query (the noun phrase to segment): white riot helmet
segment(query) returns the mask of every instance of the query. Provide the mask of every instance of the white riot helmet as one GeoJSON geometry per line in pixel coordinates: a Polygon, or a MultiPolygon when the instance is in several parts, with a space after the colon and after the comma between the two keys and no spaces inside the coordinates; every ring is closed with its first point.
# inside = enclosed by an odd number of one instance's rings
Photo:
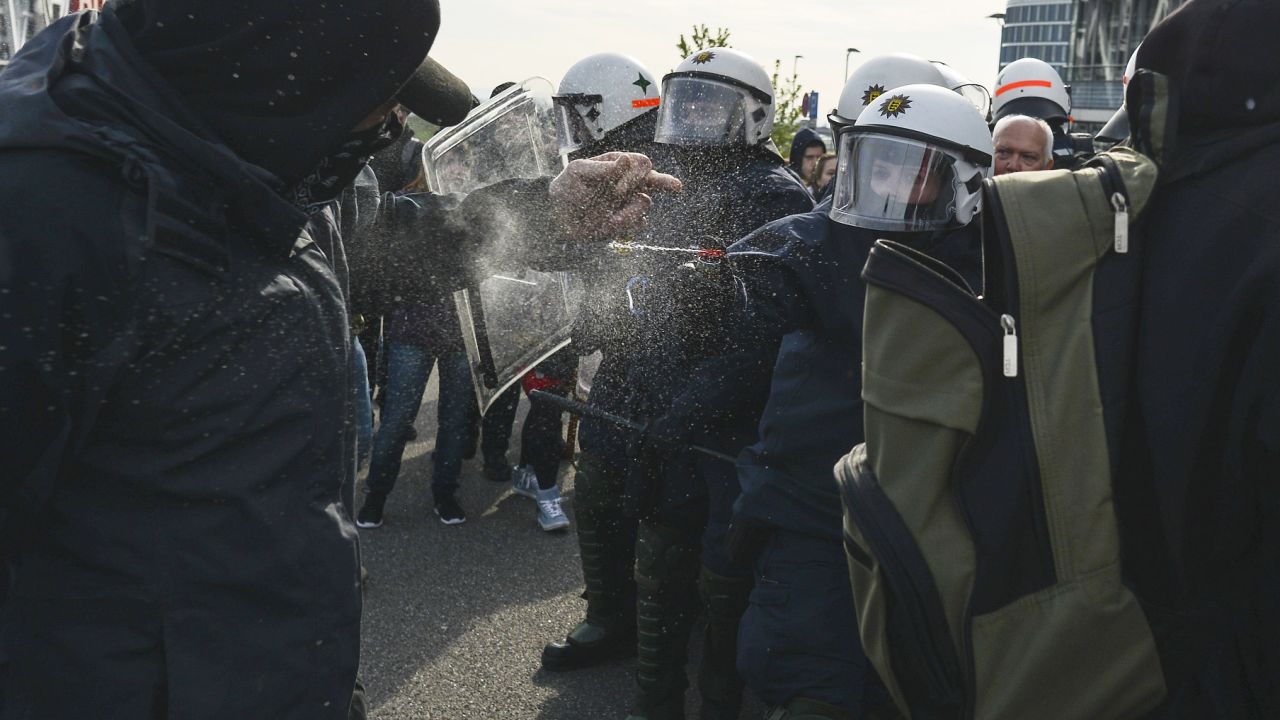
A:
{"type": "Polygon", "coordinates": [[[880,97],[887,89],[914,84],[931,84],[945,87],[947,82],[937,66],[920,57],[905,53],[895,53],[874,57],[861,64],[848,79],[838,101],[836,112],[827,117],[834,133],[854,124],[864,108],[880,97]]]}
{"type": "Polygon", "coordinates": [[[1008,64],[998,75],[994,97],[994,116],[996,120],[1011,114],[1022,114],[1043,119],[1051,125],[1063,126],[1070,121],[1071,99],[1067,87],[1058,72],[1046,62],[1033,58],[1023,58],[1008,64]]]}
{"type": "Polygon", "coordinates": [[[754,146],[769,141],[773,127],[775,110],[772,82],[766,72],[754,59],[742,52],[728,48],[713,48],[695,53],[681,63],[674,71],[663,78],[662,91],[664,102],[659,111],[655,142],[676,145],[741,145],[754,146]]]}
{"type": "MultiPolygon", "coordinates": [[[[1122,93],[1122,105],[1113,116],[1096,135],[1095,139],[1100,142],[1114,144],[1125,140],[1130,134],[1130,127],[1127,106],[1124,101],[1122,93]]],[[[1125,92],[1130,80],[1137,71],[1137,65],[1138,49],[1135,49],[1128,62],[1121,80],[1125,92]]]]}
{"type": "Polygon", "coordinates": [[[982,181],[990,175],[993,149],[990,132],[985,121],[971,103],[955,92],[935,85],[916,84],[890,89],[862,111],[853,126],[843,129],[839,137],[838,165],[830,219],[851,226],[890,232],[929,232],[968,224],[980,210],[982,181]]]}
{"type": "Polygon", "coordinates": [[[589,56],[574,64],[566,73],[553,100],[556,106],[557,132],[561,154],[573,152],[590,143],[603,140],[607,133],[660,106],[659,86],[654,76],[635,59],[617,53],[602,53],[589,56]]]}
{"type": "Polygon", "coordinates": [[[992,97],[990,92],[984,85],[972,82],[959,72],[942,61],[931,61],[943,76],[948,88],[969,100],[978,110],[983,117],[990,121],[992,109],[992,97]]]}

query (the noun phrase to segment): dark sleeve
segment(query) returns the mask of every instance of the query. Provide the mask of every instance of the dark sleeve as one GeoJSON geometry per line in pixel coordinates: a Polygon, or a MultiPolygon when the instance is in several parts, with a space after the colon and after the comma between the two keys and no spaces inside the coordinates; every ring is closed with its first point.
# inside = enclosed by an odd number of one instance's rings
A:
{"type": "Polygon", "coordinates": [[[120,319],[127,306],[127,234],[119,224],[103,220],[121,217],[125,189],[107,172],[80,159],[67,159],[48,153],[17,153],[0,156],[0,296],[0,461],[4,467],[0,484],[0,536],[7,547],[55,489],[56,482],[67,473],[96,412],[110,388],[109,380],[130,354],[133,335],[122,328],[120,319]],[[68,212],[66,195],[49,188],[75,188],[75,212],[68,212]]]}
{"type": "Polygon", "coordinates": [[[381,194],[372,220],[365,212],[358,230],[346,243],[353,281],[365,287],[376,285],[382,295],[393,300],[435,297],[462,288],[497,268],[541,266],[540,259],[561,251],[566,242],[554,224],[548,192],[549,178],[529,180],[508,180],[475,191],[465,196],[427,193],[401,196],[381,194]]]}
{"type": "Polygon", "coordinates": [[[772,373],[773,363],[783,336],[798,327],[809,317],[806,296],[793,272],[775,259],[760,259],[745,263],[736,263],[737,281],[735,289],[741,300],[728,319],[725,352],[701,361],[692,368],[688,381],[674,399],[668,411],[668,426],[694,433],[705,431],[730,419],[736,414],[757,414],[763,407],[772,373]]]}
{"type": "Polygon", "coordinates": [[[764,185],[753,190],[747,204],[749,211],[743,216],[741,224],[736,228],[735,240],[744,237],[768,223],[793,215],[807,213],[813,210],[813,201],[811,195],[799,184],[774,173],[764,185]]]}

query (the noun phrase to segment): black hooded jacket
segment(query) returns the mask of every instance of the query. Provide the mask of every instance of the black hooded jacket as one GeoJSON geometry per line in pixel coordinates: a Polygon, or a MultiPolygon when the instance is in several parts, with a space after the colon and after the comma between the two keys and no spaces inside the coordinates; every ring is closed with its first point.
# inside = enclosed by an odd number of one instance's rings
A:
{"type": "Polygon", "coordinates": [[[813,129],[806,127],[802,127],[796,133],[792,140],[788,160],[789,166],[800,178],[803,183],[809,179],[804,177],[801,172],[806,149],[815,145],[820,145],[826,152],[826,145],[822,138],[813,129]]]}
{"type": "Polygon", "coordinates": [[[1280,25],[1280,6],[1270,0],[1193,0],[1152,30],[1139,52],[1138,67],[1168,76],[1179,102],[1164,119],[1139,97],[1145,83],[1132,81],[1127,103],[1137,139],[1164,134],[1160,185],[1148,206],[1139,334],[1134,363],[1135,397],[1125,431],[1125,453],[1116,500],[1124,538],[1126,569],[1142,598],[1165,611],[1154,613],[1170,694],[1168,717],[1280,718],[1280,218],[1275,189],[1280,157],[1280,66],[1275,61],[1274,32],[1280,25]]]}
{"type": "Polygon", "coordinates": [[[108,706],[119,716],[345,718],[358,662],[360,601],[356,536],[340,491],[354,480],[351,375],[346,285],[350,273],[373,273],[394,292],[409,294],[460,281],[466,264],[458,237],[485,237],[502,197],[527,203],[518,213],[546,220],[546,181],[479,191],[464,200],[432,196],[349,208],[342,225],[363,228],[362,243],[344,247],[333,205],[299,209],[289,188],[327,158],[359,121],[392,95],[429,48],[439,16],[433,0],[381,0],[300,7],[295,3],[137,1],[63,19],[30,41],[0,76],[0,455],[0,539],[14,579],[3,616],[4,712],[20,717],[97,717],[108,706]]]}

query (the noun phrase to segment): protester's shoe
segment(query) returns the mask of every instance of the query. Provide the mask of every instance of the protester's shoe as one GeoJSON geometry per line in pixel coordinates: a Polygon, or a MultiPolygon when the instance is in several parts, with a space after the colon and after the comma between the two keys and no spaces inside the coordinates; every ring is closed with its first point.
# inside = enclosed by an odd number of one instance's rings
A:
{"type": "Polygon", "coordinates": [[[364,502],[356,517],[356,526],[363,529],[372,529],[380,527],[383,523],[384,506],[386,501],[386,495],[374,492],[368,492],[364,502]]]}
{"type": "Polygon", "coordinates": [[[620,627],[610,627],[585,620],[575,627],[563,640],[553,641],[544,647],[541,659],[543,669],[554,672],[573,670],[592,666],[634,654],[636,650],[635,627],[633,620],[620,627]]]}
{"type": "Polygon", "coordinates": [[[457,525],[466,522],[466,515],[463,509],[452,495],[438,497],[435,500],[435,512],[443,524],[450,525],[457,525]]]}
{"type": "Polygon", "coordinates": [[[517,466],[512,469],[511,476],[513,487],[513,491],[517,494],[536,500],[539,489],[538,480],[536,475],[531,466],[527,465],[523,466],[517,466]]]}
{"type": "Polygon", "coordinates": [[[512,478],[513,468],[507,464],[505,460],[497,461],[486,460],[484,464],[483,473],[485,478],[493,482],[509,482],[512,478]]]}
{"type": "MultiPolygon", "coordinates": [[[[536,497],[538,508],[537,520],[543,530],[549,532],[560,530],[568,527],[570,523],[561,506],[562,499],[557,485],[550,488],[536,491],[536,497]]],[[[534,481],[536,487],[536,477],[534,481]]]]}

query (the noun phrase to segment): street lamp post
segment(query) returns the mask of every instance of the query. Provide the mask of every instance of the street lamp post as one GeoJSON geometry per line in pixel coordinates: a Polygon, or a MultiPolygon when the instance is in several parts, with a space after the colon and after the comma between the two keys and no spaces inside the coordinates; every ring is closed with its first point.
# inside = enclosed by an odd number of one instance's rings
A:
{"type": "Polygon", "coordinates": [[[797,77],[798,73],[798,61],[804,57],[803,55],[795,55],[793,61],[793,78],[797,77]]]}
{"type": "Polygon", "coordinates": [[[856,48],[848,48],[846,51],[845,63],[844,80],[847,82],[849,74],[849,59],[851,54],[856,53],[860,53],[860,50],[856,48]]]}
{"type": "MultiPolygon", "coordinates": [[[[999,24],[1001,37],[1000,40],[1000,58],[1003,58],[1003,46],[1004,40],[1003,31],[1005,23],[1006,14],[997,12],[987,16],[985,18],[994,20],[999,24]]],[[[997,66],[1002,69],[1002,65],[999,58],[998,59],[997,66]]]]}

